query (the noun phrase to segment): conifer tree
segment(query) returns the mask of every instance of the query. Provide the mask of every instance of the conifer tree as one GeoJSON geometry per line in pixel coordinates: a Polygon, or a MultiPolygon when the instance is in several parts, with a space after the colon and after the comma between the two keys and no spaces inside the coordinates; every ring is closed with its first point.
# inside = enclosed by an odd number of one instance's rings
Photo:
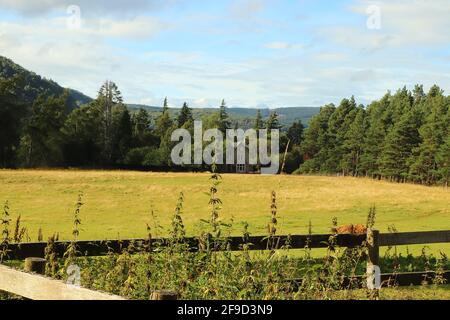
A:
{"type": "Polygon", "coordinates": [[[426,98],[425,104],[427,109],[431,111],[427,117],[424,124],[419,130],[422,142],[418,147],[414,149],[414,155],[411,161],[410,173],[413,180],[426,184],[430,184],[435,183],[436,179],[437,161],[437,154],[441,145],[444,143],[445,133],[447,127],[446,118],[448,107],[445,102],[442,90],[435,86],[430,91],[426,98]]]}
{"type": "Polygon", "coordinates": [[[173,126],[173,122],[170,116],[170,115],[167,98],[165,98],[163,108],[161,115],[157,118],[156,122],[156,126],[155,130],[157,135],[162,139],[166,134],[169,129],[173,126]]]}
{"type": "Polygon", "coordinates": [[[360,161],[364,146],[364,140],[366,129],[366,113],[363,108],[359,108],[356,113],[356,115],[348,130],[344,136],[344,140],[342,148],[343,152],[343,157],[341,161],[341,167],[345,174],[351,174],[355,176],[359,174],[360,165],[360,161]]]}
{"type": "Polygon", "coordinates": [[[103,115],[103,128],[104,132],[103,137],[103,153],[105,161],[109,162],[112,160],[112,156],[113,150],[112,151],[113,135],[113,107],[123,104],[123,99],[120,91],[115,83],[111,81],[106,81],[101,87],[98,94],[97,100],[98,106],[102,109],[103,115]]]}
{"type": "MultiPolygon", "coordinates": [[[[158,137],[160,141],[158,153],[159,161],[164,165],[170,165],[171,161],[170,160],[171,147],[172,145],[171,138],[171,134],[175,127],[174,122],[171,118],[167,98],[165,98],[163,106],[162,114],[157,118],[156,123],[155,132],[158,137]]],[[[148,160],[153,160],[152,158],[148,160]]]]}
{"type": "Polygon", "coordinates": [[[261,110],[258,109],[257,112],[253,128],[258,131],[264,128],[264,122],[262,117],[261,110]]]}
{"type": "Polygon", "coordinates": [[[273,129],[281,129],[282,127],[279,122],[279,116],[277,112],[272,112],[269,116],[266,122],[266,126],[265,124],[266,129],[270,130],[273,129]]]}
{"type": "Polygon", "coordinates": [[[292,146],[299,146],[301,143],[303,135],[304,129],[304,127],[300,119],[299,121],[294,122],[287,132],[287,136],[290,141],[292,146]]]}
{"type": "Polygon", "coordinates": [[[329,172],[339,172],[344,171],[341,167],[341,163],[343,156],[343,144],[345,139],[345,135],[348,130],[356,114],[356,103],[353,97],[350,99],[343,99],[338,108],[334,111],[329,120],[328,124],[326,157],[325,161],[322,165],[322,170],[329,172]]]}
{"type": "Polygon", "coordinates": [[[162,113],[163,113],[169,110],[168,98],[166,96],[163,103],[163,108],[162,113]]]}
{"type": "Polygon", "coordinates": [[[448,187],[450,182],[450,135],[447,135],[447,137],[444,141],[444,142],[440,147],[436,157],[437,165],[438,166],[437,173],[438,178],[439,176],[439,181],[443,184],[448,187]]]}
{"type": "Polygon", "coordinates": [[[143,143],[144,143],[146,135],[150,130],[151,121],[150,120],[150,116],[148,112],[144,109],[142,107],[137,113],[133,115],[132,119],[133,127],[133,136],[139,145],[143,143]]]}
{"type": "Polygon", "coordinates": [[[127,153],[130,149],[132,144],[132,139],[133,135],[132,128],[131,116],[127,108],[123,105],[117,106],[113,112],[113,125],[114,129],[113,140],[113,155],[112,160],[117,163],[122,163],[127,153]]]}
{"type": "Polygon", "coordinates": [[[381,176],[379,168],[379,161],[387,132],[387,129],[390,124],[386,117],[388,113],[387,110],[390,109],[390,104],[391,96],[389,92],[379,101],[373,102],[367,109],[367,117],[368,127],[364,139],[364,145],[363,152],[360,163],[360,169],[361,173],[374,178],[380,178],[381,176]]]}
{"type": "Polygon", "coordinates": [[[189,122],[193,122],[193,118],[192,111],[189,107],[187,103],[188,102],[184,102],[183,106],[178,117],[178,128],[180,128],[184,126],[185,124],[189,122]]]}
{"type": "Polygon", "coordinates": [[[413,109],[402,116],[399,122],[395,124],[391,131],[387,135],[382,152],[381,158],[379,160],[380,170],[383,176],[399,182],[408,178],[409,167],[408,166],[408,161],[412,154],[412,150],[420,144],[420,137],[418,129],[418,122],[420,118],[418,111],[413,109]]]}
{"type": "Polygon", "coordinates": [[[301,149],[305,162],[300,169],[305,173],[320,172],[323,168],[322,166],[325,161],[327,156],[327,151],[329,147],[328,130],[328,123],[331,116],[335,111],[336,109],[334,105],[330,104],[321,108],[319,113],[311,119],[307,130],[305,131],[304,138],[301,149]]]}
{"type": "Polygon", "coordinates": [[[225,100],[222,100],[218,115],[218,128],[221,132],[225,134],[227,129],[231,129],[231,121],[230,121],[225,100]]]}

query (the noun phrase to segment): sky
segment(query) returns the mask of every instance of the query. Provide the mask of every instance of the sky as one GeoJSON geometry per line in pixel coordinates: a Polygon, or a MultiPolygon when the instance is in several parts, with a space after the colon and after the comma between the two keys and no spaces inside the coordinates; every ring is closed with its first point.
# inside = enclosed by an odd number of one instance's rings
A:
{"type": "Polygon", "coordinates": [[[186,100],[192,107],[217,107],[224,98],[229,106],[257,108],[270,107],[320,106],[329,103],[338,104],[341,99],[354,95],[358,102],[366,104],[381,97],[389,90],[394,91],[404,86],[412,89],[417,82],[428,88],[435,83],[448,92],[450,82],[450,0],[394,0],[378,1],[356,0],[213,0],[9,0],[0,0],[0,55],[8,57],[24,67],[61,84],[95,97],[100,86],[107,79],[117,83],[127,103],[159,105],[167,95],[171,106],[179,106],[186,100]]]}

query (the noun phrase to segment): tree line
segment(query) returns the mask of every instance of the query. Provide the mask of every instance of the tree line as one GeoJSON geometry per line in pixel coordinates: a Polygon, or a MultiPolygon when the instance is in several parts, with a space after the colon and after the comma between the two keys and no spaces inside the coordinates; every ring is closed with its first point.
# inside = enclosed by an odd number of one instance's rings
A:
{"type": "Polygon", "coordinates": [[[354,98],[344,100],[337,106],[330,104],[321,108],[320,113],[311,120],[303,138],[301,149],[305,161],[298,171],[302,173],[314,173],[337,174],[357,176],[366,176],[400,182],[410,182],[426,184],[441,183],[448,186],[450,178],[450,99],[436,84],[426,94],[422,85],[416,85],[412,92],[403,87],[394,94],[388,93],[368,106],[357,105],[354,98]]]}
{"type": "MultiPolygon", "coordinates": [[[[114,82],[108,81],[102,85],[95,100],[78,108],[72,110],[68,104],[68,91],[59,96],[41,94],[31,103],[25,103],[18,98],[23,85],[19,76],[0,81],[0,167],[87,167],[92,168],[137,167],[160,168],[165,170],[180,169],[171,163],[171,151],[175,143],[171,141],[171,134],[175,129],[182,128],[189,130],[193,135],[194,121],[192,110],[186,102],[175,116],[170,116],[168,99],[164,99],[162,111],[158,116],[153,117],[143,108],[132,113],[125,105],[120,90],[114,82]]],[[[237,127],[238,123],[229,117],[224,99],[216,113],[203,116],[203,130],[217,128],[224,133],[229,129],[237,127]]],[[[278,115],[274,112],[265,120],[258,110],[254,125],[255,129],[270,129],[281,128],[278,119],[278,115]]],[[[283,138],[285,148],[289,139],[299,143],[303,132],[303,125],[299,122],[293,125],[283,138]]],[[[297,158],[288,157],[287,169],[291,172],[298,168],[301,158],[297,151],[297,158]]],[[[199,169],[189,165],[183,170],[199,169]]],[[[291,143],[290,151],[294,149],[295,143],[291,143]]]]}
{"type": "MultiPolygon", "coordinates": [[[[300,120],[287,128],[281,126],[276,111],[264,119],[259,110],[255,111],[254,129],[281,129],[280,148],[283,173],[334,174],[371,177],[401,182],[414,182],[426,184],[441,183],[447,185],[450,179],[450,98],[437,86],[433,86],[426,94],[422,86],[417,85],[412,92],[403,87],[394,94],[388,93],[383,97],[367,106],[358,105],[354,98],[345,99],[337,106],[331,104],[323,106],[318,114],[312,118],[306,129],[300,120]]],[[[194,120],[191,108],[186,102],[175,116],[170,116],[168,99],[164,99],[162,112],[153,118],[144,108],[132,113],[125,105],[120,91],[115,83],[108,81],[101,86],[97,98],[89,103],[73,110],[69,107],[69,93],[65,92],[59,96],[41,94],[31,103],[25,103],[18,98],[23,85],[19,76],[0,81],[0,167],[90,167],[94,168],[129,167],[141,167],[175,169],[170,156],[174,144],[171,140],[171,133],[178,128],[188,129],[193,134],[194,120]]],[[[203,129],[217,128],[225,133],[227,129],[236,128],[238,124],[228,116],[226,101],[222,102],[216,113],[203,116],[203,129]]],[[[185,170],[197,169],[189,165],[185,170]]]]}

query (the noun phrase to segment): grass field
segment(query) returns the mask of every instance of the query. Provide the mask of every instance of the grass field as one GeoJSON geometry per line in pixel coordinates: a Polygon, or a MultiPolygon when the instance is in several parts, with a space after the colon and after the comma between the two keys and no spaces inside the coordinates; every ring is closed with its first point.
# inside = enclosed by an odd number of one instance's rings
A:
{"type": "MultiPolygon", "coordinates": [[[[389,288],[385,288],[381,289],[380,294],[380,299],[383,300],[450,300],[450,288],[449,284],[444,286],[427,286],[407,287],[389,288]]],[[[336,297],[333,299],[355,299],[362,300],[366,299],[366,290],[356,290],[354,291],[340,292],[336,292],[336,297]]]]}
{"type": "MultiPolygon", "coordinates": [[[[194,234],[199,227],[199,220],[209,218],[208,195],[204,194],[210,189],[209,174],[153,173],[110,171],[0,170],[0,203],[8,200],[13,218],[20,214],[24,225],[28,227],[32,240],[36,240],[38,229],[42,228],[45,238],[55,232],[59,232],[61,238],[66,239],[70,237],[73,211],[78,193],[82,191],[84,204],[81,214],[83,224],[80,239],[102,239],[134,237],[143,237],[146,233],[146,223],[155,224],[151,216],[151,209],[155,212],[160,224],[167,227],[180,191],[185,195],[184,211],[183,215],[188,232],[194,234]]],[[[249,223],[252,234],[266,234],[266,227],[270,214],[270,190],[277,191],[279,224],[278,233],[306,234],[308,224],[311,219],[314,233],[328,233],[333,216],[339,217],[339,224],[354,223],[365,223],[368,210],[374,204],[377,209],[376,228],[385,233],[389,225],[394,225],[398,231],[417,231],[450,229],[450,190],[440,187],[428,187],[416,185],[391,183],[358,178],[295,176],[228,175],[223,175],[223,182],[219,188],[219,196],[223,202],[222,219],[227,220],[234,218],[233,234],[241,234],[243,220],[249,223]]],[[[432,246],[450,252],[450,245],[432,246]]]]}

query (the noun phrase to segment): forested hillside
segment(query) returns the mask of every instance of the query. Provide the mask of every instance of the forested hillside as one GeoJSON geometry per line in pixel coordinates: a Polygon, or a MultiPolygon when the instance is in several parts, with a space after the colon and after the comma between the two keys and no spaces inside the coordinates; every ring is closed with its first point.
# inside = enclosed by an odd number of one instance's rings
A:
{"type": "Polygon", "coordinates": [[[345,175],[366,176],[385,178],[396,181],[409,181],[427,184],[431,184],[439,182],[448,185],[450,177],[450,98],[437,86],[433,86],[428,93],[424,92],[423,86],[416,86],[412,92],[403,87],[394,94],[388,93],[379,100],[372,103],[367,107],[357,105],[354,98],[343,100],[339,106],[328,105],[321,108],[320,113],[312,119],[305,133],[301,149],[306,161],[299,170],[303,173],[341,173],[345,175]]]}
{"type": "Polygon", "coordinates": [[[43,78],[15,64],[10,59],[0,58],[0,167],[110,167],[118,166],[159,168],[167,170],[175,169],[170,162],[170,154],[173,144],[170,140],[170,133],[177,128],[192,128],[194,120],[203,120],[205,129],[218,127],[224,130],[228,128],[279,128],[283,130],[282,149],[286,148],[290,139],[291,141],[285,167],[288,172],[294,171],[302,161],[298,146],[294,149],[294,140],[298,142],[303,131],[303,126],[313,115],[318,113],[318,108],[267,109],[261,110],[238,108],[227,108],[224,100],[220,108],[200,109],[191,108],[186,102],[181,109],[168,107],[168,99],[165,100],[162,107],[151,107],[125,104],[118,88],[113,82],[107,82],[102,86],[96,99],[93,100],[73,90],[64,89],[54,82],[43,78]]]}
{"type": "Polygon", "coordinates": [[[16,98],[21,102],[30,104],[40,95],[44,95],[48,97],[52,96],[57,96],[63,94],[64,90],[67,90],[68,96],[67,107],[71,110],[83,104],[89,103],[92,99],[77,91],[72,89],[65,89],[52,80],[45,79],[38,75],[23,68],[7,58],[0,56],[0,79],[6,79],[17,78],[16,85],[16,98]]]}
{"type": "MultiPolygon", "coordinates": [[[[408,181],[426,184],[448,184],[450,179],[450,98],[437,86],[433,86],[426,94],[422,86],[417,85],[412,92],[403,87],[394,94],[388,93],[383,97],[367,106],[358,105],[354,98],[345,99],[337,106],[331,104],[315,110],[305,109],[303,115],[308,119],[313,116],[307,127],[297,116],[299,110],[284,109],[266,110],[238,109],[228,108],[224,100],[218,109],[193,109],[186,102],[181,109],[170,109],[167,97],[161,108],[152,107],[126,106],[117,85],[108,81],[101,86],[97,98],[91,101],[82,95],[77,99],[77,94],[29,72],[3,58],[0,81],[0,167],[144,167],[168,170],[176,169],[169,160],[174,143],[170,141],[171,133],[178,128],[184,128],[192,131],[194,120],[203,120],[203,129],[218,128],[224,132],[228,128],[281,129],[280,152],[287,152],[282,165],[285,172],[335,174],[384,178],[399,182],[408,181]],[[83,101],[88,103],[78,107],[83,101]]],[[[185,170],[196,169],[187,166],[185,170]]]]}
{"type": "MultiPolygon", "coordinates": [[[[115,167],[120,166],[162,168],[166,170],[174,169],[170,159],[171,150],[174,145],[170,138],[172,131],[178,128],[193,130],[194,117],[192,109],[185,102],[181,109],[174,112],[168,106],[168,99],[164,101],[161,111],[152,115],[143,108],[131,112],[124,103],[121,93],[115,83],[109,81],[103,84],[96,99],[89,103],[71,111],[69,107],[70,96],[67,90],[60,95],[39,94],[30,104],[21,99],[22,80],[18,75],[4,80],[0,79],[0,115],[1,119],[0,136],[0,167],[115,167]]],[[[209,128],[219,128],[223,131],[238,124],[229,117],[225,101],[213,112],[204,114],[201,118],[205,130],[209,128]]],[[[265,119],[260,111],[252,110],[255,115],[255,121],[249,121],[249,125],[258,129],[265,128],[281,128],[277,113],[273,112],[265,119]]],[[[299,141],[303,130],[302,122],[296,122],[283,134],[282,147],[286,148],[288,140],[299,141]]],[[[299,167],[301,156],[297,151],[295,158],[288,157],[288,169],[292,171],[299,167]]]]}

